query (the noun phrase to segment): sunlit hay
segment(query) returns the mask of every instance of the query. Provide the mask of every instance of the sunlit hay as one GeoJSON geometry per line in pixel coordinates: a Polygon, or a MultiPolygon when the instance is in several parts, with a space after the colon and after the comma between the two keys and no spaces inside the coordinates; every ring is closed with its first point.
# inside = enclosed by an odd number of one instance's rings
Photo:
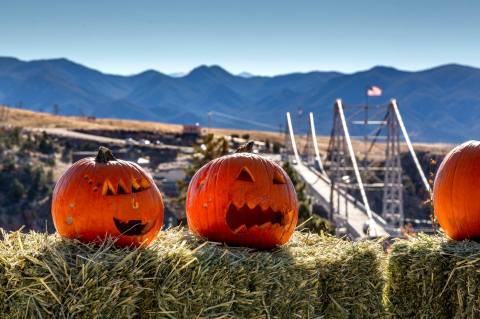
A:
{"type": "Polygon", "coordinates": [[[365,241],[355,243],[326,236],[296,233],[289,244],[273,251],[257,251],[245,248],[225,246],[196,239],[184,230],[177,228],[162,232],[150,248],[137,250],[113,248],[109,240],[99,247],[37,233],[23,234],[17,232],[8,234],[0,244],[0,308],[3,317],[8,318],[199,318],[379,318],[384,316],[382,301],[383,281],[382,270],[383,254],[378,243],[365,241]]]}
{"type": "Polygon", "coordinates": [[[470,241],[454,242],[441,237],[424,235],[408,240],[401,240],[394,244],[390,253],[387,269],[387,283],[385,293],[386,306],[390,314],[396,317],[407,318],[480,318],[480,243],[470,241]]]}
{"type": "Polygon", "coordinates": [[[136,278],[142,276],[141,259],[138,251],[114,249],[111,241],[107,241],[100,246],[86,245],[77,241],[63,240],[56,236],[49,236],[39,233],[24,234],[15,232],[6,235],[0,243],[0,269],[3,269],[3,276],[0,280],[6,283],[0,289],[7,298],[0,300],[3,318],[127,318],[135,316],[142,291],[136,278]]]}

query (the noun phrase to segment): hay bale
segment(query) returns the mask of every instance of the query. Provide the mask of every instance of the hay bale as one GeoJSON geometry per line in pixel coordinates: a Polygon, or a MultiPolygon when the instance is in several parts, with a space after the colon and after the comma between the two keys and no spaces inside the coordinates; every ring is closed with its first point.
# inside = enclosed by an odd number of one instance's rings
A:
{"type": "Polygon", "coordinates": [[[108,240],[99,247],[37,233],[23,234],[17,232],[6,234],[0,245],[0,282],[5,283],[0,289],[0,308],[7,318],[25,317],[86,318],[98,317],[111,318],[193,318],[300,318],[317,317],[340,318],[378,318],[384,315],[382,300],[383,282],[382,270],[383,256],[380,245],[374,242],[350,242],[326,236],[296,233],[289,244],[274,251],[258,251],[237,247],[228,247],[215,243],[199,241],[183,229],[172,229],[161,233],[151,247],[137,250],[113,248],[108,240]]]}
{"type": "Polygon", "coordinates": [[[480,266],[480,243],[468,241],[457,242],[447,240],[443,237],[422,235],[417,238],[397,241],[392,247],[388,261],[387,270],[387,282],[385,292],[385,296],[387,312],[394,317],[407,318],[480,318],[480,276],[479,272],[480,266]]]}
{"type": "Polygon", "coordinates": [[[112,249],[112,241],[107,241],[100,246],[86,245],[76,241],[63,240],[58,237],[39,233],[23,234],[19,232],[4,235],[4,240],[0,242],[0,281],[5,282],[0,289],[0,295],[7,295],[0,302],[3,318],[130,318],[136,315],[142,289],[136,278],[141,275],[141,261],[138,251],[112,249]]]}

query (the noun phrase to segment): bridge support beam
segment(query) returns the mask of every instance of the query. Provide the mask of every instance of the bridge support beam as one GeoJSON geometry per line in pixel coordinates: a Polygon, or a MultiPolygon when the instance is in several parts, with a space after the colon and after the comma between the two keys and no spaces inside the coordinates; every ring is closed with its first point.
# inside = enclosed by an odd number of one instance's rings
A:
{"type": "Polygon", "coordinates": [[[386,119],[387,131],[387,136],[385,154],[385,169],[382,206],[382,216],[388,223],[397,227],[402,227],[404,223],[402,170],[400,154],[400,128],[396,114],[391,102],[388,107],[386,119]]]}

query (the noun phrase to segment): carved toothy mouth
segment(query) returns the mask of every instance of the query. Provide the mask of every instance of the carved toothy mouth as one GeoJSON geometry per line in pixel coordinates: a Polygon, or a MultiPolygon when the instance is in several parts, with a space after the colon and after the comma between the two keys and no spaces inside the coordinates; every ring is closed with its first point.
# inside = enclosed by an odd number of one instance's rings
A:
{"type": "Polygon", "coordinates": [[[113,216],[114,223],[117,229],[122,235],[131,236],[137,236],[142,235],[148,232],[151,228],[151,226],[147,228],[148,224],[146,223],[142,223],[142,221],[140,220],[134,220],[122,221],[114,217],[113,216]]]}
{"type": "Polygon", "coordinates": [[[227,210],[226,219],[228,227],[235,233],[237,233],[243,230],[257,228],[261,229],[274,228],[283,228],[291,223],[293,212],[284,212],[279,210],[275,210],[270,207],[263,209],[258,205],[252,208],[249,207],[246,203],[240,207],[235,206],[233,203],[230,203],[227,210]]]}

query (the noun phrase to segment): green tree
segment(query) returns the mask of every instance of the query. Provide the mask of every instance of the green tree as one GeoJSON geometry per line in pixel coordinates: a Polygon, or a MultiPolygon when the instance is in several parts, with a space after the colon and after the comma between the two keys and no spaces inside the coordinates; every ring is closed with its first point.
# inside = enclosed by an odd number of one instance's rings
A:
{"type": "Polygon", "coordinates": [[[16,178],[13,180],[8,193],[8,197],[9,197],[11,201],[17,201],[22,198],[25,193],[25,188],[23,184],[16,178]]]}
{"type": "Polygon", "coordinates": [[[56,151],[52,142],[45,131],[43,131],[41,135],[39,137],[38,148],[41,153],[48,154],[52,154],[56,151]]]}

